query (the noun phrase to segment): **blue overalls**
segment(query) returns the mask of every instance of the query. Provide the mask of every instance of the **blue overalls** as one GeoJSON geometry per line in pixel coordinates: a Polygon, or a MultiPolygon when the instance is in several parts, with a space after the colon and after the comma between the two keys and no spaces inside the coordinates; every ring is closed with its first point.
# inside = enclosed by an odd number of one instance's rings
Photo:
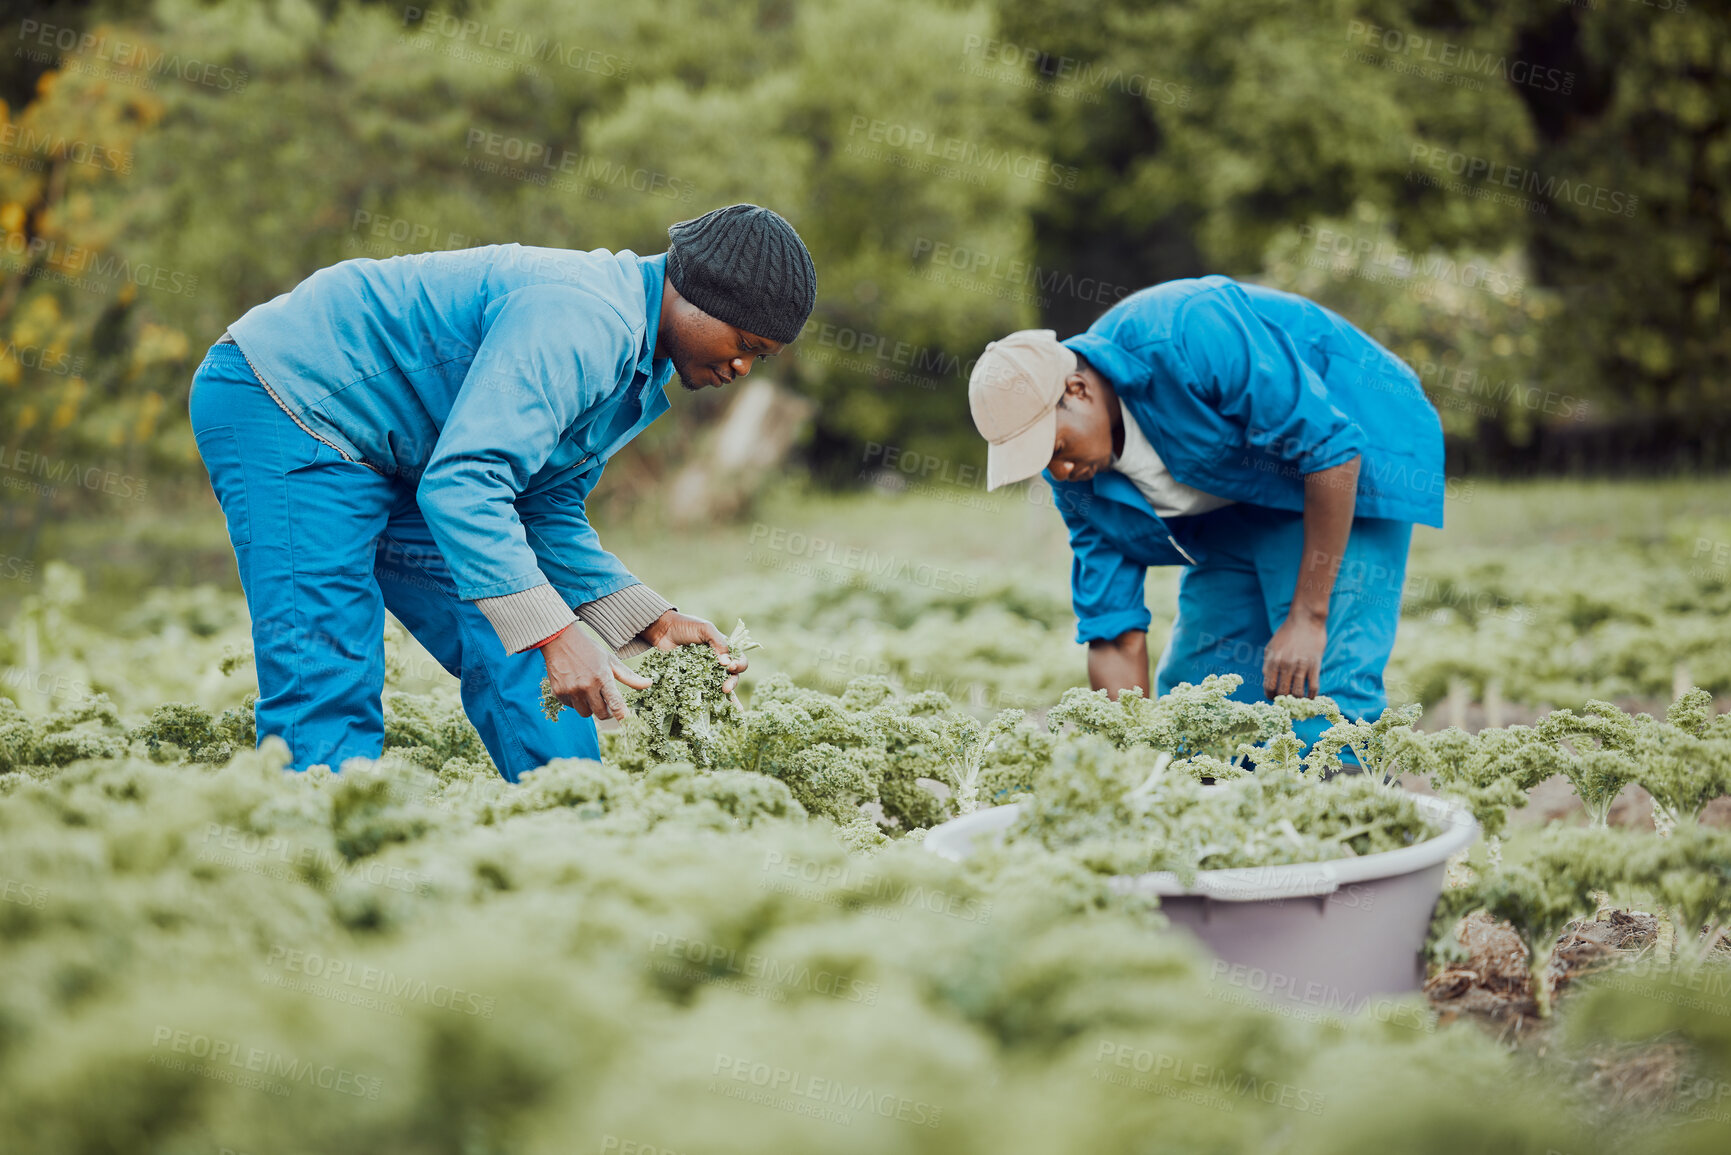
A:
{"type": "Polygon", "coordinates": [[[332,265],[236,322],[195,373],[189,404],[195,438],[226,520],[251,618],[260,695],[254,709],[259,736],[281,735],[299,768],[382,753],[383,617],[387,608],[460,683],[464,707],[503,776],[510,782],[555,757],[598,757],[595,723],[571,710],[550,722],[540,707],[543,660],[533,649],[510,653],[474,601],[549,586],[572,608],[638,582],[598,541],[583,509],[607,459],[670,406],[664,392],[672,361],[653,357],[666,257],[504,246],[332,265]]]}
{"type": "MultiPolygon", "coordinates": [[[[1377,717],[1387,701],[1381,676],[1394,643],[1413,522],[1441,527],[1445,492],[1440,421],[1410,367],[1335,313],[1297,296],[1213,276],[1154,285],[1124,299],[1082,333],[1063,342],[1104,375],[1177,482],[1238,503],[1193,516],[1162,519],[1128,477],[1109,469],[1084,482],[1060,482],[1045,473],[1068,527],[1073,554],[1071,585],[1080,643],[1149,627],[1143,584],[1148,565],[1181,565],[1178,614],[1155,672],[1155,693],[1214,674],[1238,673],[1244,680],[1233,697],[1246,702],[1263,701],[1263,651],[1288,613],[1302,559],[1304,476],[1361,456],[1354,522],[1331,599],[1320,687],[1350,717],[1377,717]]],[[[1309,742],[1327,725],[1317,718],[1297,727],[1309,742]]]]}

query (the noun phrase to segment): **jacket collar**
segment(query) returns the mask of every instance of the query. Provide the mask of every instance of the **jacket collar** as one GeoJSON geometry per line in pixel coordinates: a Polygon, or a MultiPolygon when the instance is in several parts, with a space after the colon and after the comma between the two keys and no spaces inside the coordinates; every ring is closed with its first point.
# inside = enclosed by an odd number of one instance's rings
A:
{"type": "Polygon", "coordinates": [[[1083,357],[1096,369],[1104,375],[1117,391],[1138,393],[1144,390],[1151,380],[1152,366],[1144,359],[1136,356],[1109,338],[1090,330],[1064,340],[1062,344],[1083,357]]]}
{"type": "Polygon", "coordinates": [[[639,258],[638,266],[645,290],[645,328],[637,366],[638,372],[654,381],[660,377],[656,384],[663,385],[672,372],[671,358],[665,359],[658,375],[654,361],[654,350],[657,339],[662,298],[664,290],[667,254],[662,253],[649,257],[639,258]]]}
{"type": "Polygon", "coordinates": [[[1104,470],[1085,482],[1057,482],[1048,469],[1040,475],[1055,486],[1055,501],[1084,511],[1087,506],[1087,495],[1127,505],[1163,523],[1147,499],[1129,478],[1116,470],[1104,470]]]}
{"type": "Polygon", "coordinates": [[[1149,501],[1127,476],[1114,469],[1102,471],[1090,480],[1096,496],[1126,504],[1141,511],[1158,520],[1158,516],[1149,501]]]}

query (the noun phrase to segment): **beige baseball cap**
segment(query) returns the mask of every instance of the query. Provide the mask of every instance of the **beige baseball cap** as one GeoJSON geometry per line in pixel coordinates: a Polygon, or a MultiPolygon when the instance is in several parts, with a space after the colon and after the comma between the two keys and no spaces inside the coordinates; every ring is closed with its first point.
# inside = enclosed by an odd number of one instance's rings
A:
{"type": "Polygon", "coordinates": [[[1052,458],[1056,436],[1056,407],[1065,390],[1064,380],[1078,368],[1076,354],[1058,342],[1054,329],[1020,330],[988,344],[974,366],[969,382],[969,402],[975,426],[988,443],[987,491],[1040,474],[1052,458]]]}

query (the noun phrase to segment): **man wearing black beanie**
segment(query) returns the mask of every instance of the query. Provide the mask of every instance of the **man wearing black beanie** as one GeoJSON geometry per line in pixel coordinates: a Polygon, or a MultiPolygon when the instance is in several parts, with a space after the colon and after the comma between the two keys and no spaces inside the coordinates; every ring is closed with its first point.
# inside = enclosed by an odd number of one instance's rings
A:
{"type": "Polygon", "coordinates": [[[670,407],[663,389],[675,372],[688,390],[727,384],[798,336],[815,303],[815,267],[793,226],[767,208],[738,203],[671,226],[669,251],[658,256],[503,245],[334,264],[242,316],[212,348],[195,375],[189,406],[198,447],[223,510],[250,612],[260,693],[254,710],[259,738],[282,737],[296,769],[382,753],[383,619],[388,608],[460,683],[464,708],[508,781],[556,756],[598,757],[594,719],[624,716],[618,682],[647,685],[617,660],[649,648],[708,642],[734,679],[747,667],[710,622],[679,613],[601,547],[583,507],[607,460],[670,407]],[[539,705],[542,673],[571,712],[548,720],[539,705]],[[575,627],[580,620],[602,637],[613,657],[575,627]]]}

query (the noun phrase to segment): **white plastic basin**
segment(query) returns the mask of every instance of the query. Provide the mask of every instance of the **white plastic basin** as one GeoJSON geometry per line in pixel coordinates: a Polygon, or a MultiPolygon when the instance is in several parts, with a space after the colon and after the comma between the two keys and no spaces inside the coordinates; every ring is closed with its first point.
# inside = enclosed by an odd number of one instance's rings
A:
{"type": "MultiPolygon", "coordinates": [[[[1157,895],[1168,921],[1194,935],[1216,956],[1215,979],[1273,998],[1351,1011],[1376,995],[1407,993],[1422,987],[1424,968],[1422,951],[1449,857],[1477,840],[1479,827],[1465,805],[1440,798],[1412,795],[1425,819],[1442,832],[1413,846],[1358,857],[1290,865],[1202,871],[1188,887],[1171,871],[1117,876],[1110,881],[1115,890],[1157,895]]],[[[923,844],[928,850],[955,862],[968,858],[981,838],[999,839],[1021,813],[1021,803],[980,810],[931,829],[923,844]]]]}

